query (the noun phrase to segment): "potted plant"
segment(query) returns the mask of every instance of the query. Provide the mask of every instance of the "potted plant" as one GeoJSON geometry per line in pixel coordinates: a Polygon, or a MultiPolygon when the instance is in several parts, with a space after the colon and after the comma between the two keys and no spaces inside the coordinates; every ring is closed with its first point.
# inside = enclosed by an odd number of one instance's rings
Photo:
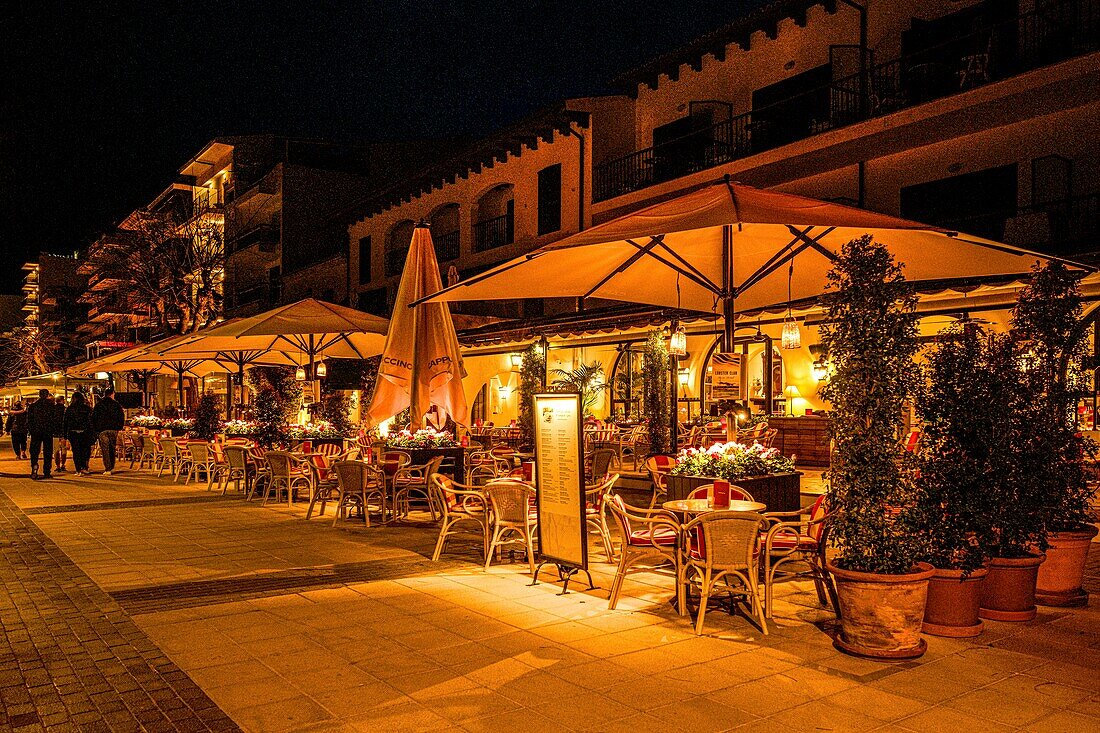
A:
{"type": "Polygon", "coordinates": [[[697,486],[713,483],[715,479],[723,479],[747,491],[755,500],[765,503],[770,511],[797,511],[800,507],[800,474],[794,470],[794,459],[783,456],[776,448],[767,448],[758,443],[750,446],[735,442],[715,444],[706,449],[684,448],[677,456],[677,464],[671,469],[667,481],[669,499],[683,499],[697,486]]]}
{"type": "Polygon", "coordinates": [[[923,423],[918,462],[917,498],[910,516],[915,534],[921,541],[921,557],[936,569],[930,581],[922,631],[929,634],[952,637],[966,637],[980,634],[983,627],[979,614],[982,584],[987,574],[985,548],[989,543],[990,484],[1006,480],[1006,471],[990,459],[998,454],[997,441],[1002,440],[1001,429],[1012,417],[1012,392],[991,367],[990,350],[996,347],[975,323],[964,323],[945,328],[928,355],[925,387],[916,406],[923,423]]]}
{"type": "Polygon", "coordinates": [[[1070,606],[1087,604],[1088,594],[1081,588],[1090,541],[1098,533],[1090,509],[1085,460],[1094,457],[1096,446],[1078,432],[1072,418],[1078,396],[1074,376],[1084,378],[1086,353],[1085,330],[1081,322],[1082,306],[1075,275],[1059,262],[1036,269],[1031,282],[1019,295],[1012,319],[1013,330],[1024,342],[1023,376],[1032,414],[1023,426],[1028,474],[1020,477],[1043,503],[1046,513],[1043,532],[1034,549],[1045,551],[1045,562],[1037,569],[1035,598],[1044,605],[1070,606]]]}
{"type": "Polygon", "coordinates": [[[919,371],[915,359],[918,350],[915,300],[898,265],[885,247],[864,236],[846,243],[828,276],[827,317],[821,328],[821,345],[829,352],[835,371],[819,393],[830,403],[829,433],[834,442],[834,458],[828,473],[829,540],[838,554],[826,563],[837,588],[840,622],[834,645],[847,653],[878,658],[914,658],[923,654],[927,645],[920,635],[930,577],[935,573],[930,564],[920,562],[919,547],[910,529],[908,509],[913,498],[912,471],[899,444],[907,402],[919,387],[919,371]]]}
{"type": "Polygon", "coordinates": [[[582,363],[571,370],[555,369],[550,371],[554,378],[551,385],[555,391],[564,392],[574,392],[581,395],[583,414],[586,418],[593,414],[593,409],[601,400],[604,392],[609,389],[609,385],[604,379],[604,371],[603,366],[600,362],[596,361],[590,364],[582,363]]]}

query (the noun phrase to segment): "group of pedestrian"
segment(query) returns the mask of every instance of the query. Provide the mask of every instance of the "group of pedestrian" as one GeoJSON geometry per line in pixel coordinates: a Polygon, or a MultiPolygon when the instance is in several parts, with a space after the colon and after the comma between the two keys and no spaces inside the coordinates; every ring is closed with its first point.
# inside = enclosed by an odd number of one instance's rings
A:
{"type": "Polygon", "coordinates": [[[5,427],[10,434],[13,449],[18,459],[30,458],[31,478],[38,479],[40,463],[42,467],[41,478],[47,479],[66,470],[67,452],[71,448],[75,474],[86,475],[90,473],[89,465],[94,441],[99,440],[105,475],[112,475],[115,464],[117,435],[124,425],[125,417],[123,408],[114,398],[113,390],[108,388],[92,408],[84,392],[75,392],[67,406],[63,396],[53,397],[47,389],[40,390],[38,399],[28,406],[18,401],[9,412],[5,427]]]}

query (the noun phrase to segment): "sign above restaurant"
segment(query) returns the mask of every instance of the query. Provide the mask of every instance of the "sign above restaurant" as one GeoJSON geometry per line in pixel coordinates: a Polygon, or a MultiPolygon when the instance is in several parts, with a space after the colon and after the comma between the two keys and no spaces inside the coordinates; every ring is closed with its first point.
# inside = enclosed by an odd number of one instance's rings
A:
{"type": "Polygon", "coordinates": [[[539,547],[542,561],[587,571],[587,528],[586,524],[582,441],[582,420],[581,395],[574,393],[552,393],[534,395],[536,473],[539,547]]]}

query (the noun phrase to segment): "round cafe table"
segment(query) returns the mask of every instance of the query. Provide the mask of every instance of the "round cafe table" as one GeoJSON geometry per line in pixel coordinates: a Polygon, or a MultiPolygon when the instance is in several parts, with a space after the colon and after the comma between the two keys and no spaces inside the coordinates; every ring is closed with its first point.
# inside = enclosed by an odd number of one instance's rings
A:
{"type": "MultiPolygon", "coordinates": [[[[708,499],[702,498],[700,499],[688,499],[667,501],[662,504],[662,508],[669,511],[685,514],[702,514],[719,510],[711,504],[708,499]]],[[[721,511],[760,512],[767,508],[763,503],[753,501],[731,500],[728,508],[721,511]]]]}

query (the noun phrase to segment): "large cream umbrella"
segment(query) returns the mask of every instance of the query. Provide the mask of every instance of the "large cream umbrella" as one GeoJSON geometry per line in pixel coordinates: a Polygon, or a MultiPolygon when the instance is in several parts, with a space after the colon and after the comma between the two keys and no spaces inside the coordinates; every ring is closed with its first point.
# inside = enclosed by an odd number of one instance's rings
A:
{"type": "Polygon", "coordinates": [[[410,307],[411,303],[443,288],[430,231],[425,224],[415,227],[395,302],[394,311],[368,415],[372,423],[377,424],[409,407],[413,428],[422,427],[424,414],[434,405],[461,424],[466,422],[467,405],[462,383],[465,374],[453,322],[447,304],[436,302],[410,307]]]}
{"type": "Polygon", "coordinates": [[[780,308],[790,302],[822,295],[827,275],[844,244],[867,233],[886,245],[904,267],[906,278],[917,285],[949,279],[1026,275],[1035,262],[1054,258],[990,240],[877,213],[805,197],[759,189],[725,180],[609,221],[518,258],[445,289],[423,301],[432,302],[559,297],[594,297],[720,314],[724,317],[723,352],[732,350],[736,311],[780,308]]]}
{"type": "Polygon", "coordinates": [[[342,306],[309,298],[281,306],[257,315],[226,322],[203,332],[194,338],[165,349],[161,356],[179,356],[248,351],[289,355],[297,364],[308,365],[310,377],[314,374],[317,361],[326,358],[367,358],[381,353],[389,323],[386,319],[342,306]]]}

